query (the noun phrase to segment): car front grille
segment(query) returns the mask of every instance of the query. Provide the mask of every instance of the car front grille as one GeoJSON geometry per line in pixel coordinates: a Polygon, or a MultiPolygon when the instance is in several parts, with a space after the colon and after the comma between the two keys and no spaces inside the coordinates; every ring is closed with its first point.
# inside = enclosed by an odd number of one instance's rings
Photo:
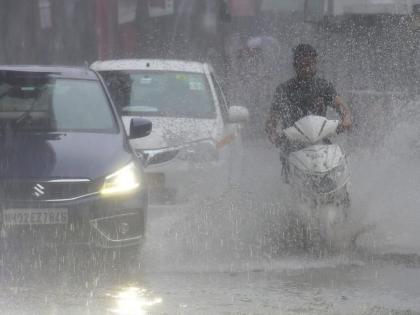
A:
{"type": "Polygon", "coordinates": [[[39,181],[30,180],[26,181],[0,181],[0,199],[10,201],[56,201],[77,199],[94,193],[94,190],[92,184],[89,180],[68,180],[46,181],[39,181]]]}

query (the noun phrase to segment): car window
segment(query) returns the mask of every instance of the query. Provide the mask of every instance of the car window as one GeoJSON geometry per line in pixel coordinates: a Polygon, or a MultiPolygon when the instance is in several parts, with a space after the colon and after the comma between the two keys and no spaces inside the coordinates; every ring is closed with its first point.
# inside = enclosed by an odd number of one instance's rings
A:
{"type": "Polygon", "coordinates": [[[224,121],[228,121],[228,105],[224,94],[222,88],[218,82],[213,74],[211,74],[211,76],[217,95],[219,102],[222,115],[224,121]]]}
{"type": "Polygon", "coordinates": [[[157,71],[135,71],[131,72],[113,71],[101,73],[105,80],[115,103],[119,108],[120,114],[125,115],[160,116],[196,118],[214,118],[216,114],[208,83],[205,75],[197,73],[157,71]]]}
{"type": "Polygon", "coordinates": [[[0,121],[10,120],[21,121],[19,130],[32,131],[62,131],[107,132],[116,131],[116,126],[112,111],[103,89],[98,81],[71,79],[56,79],[43,77],[29,80],[22,78],[11,81],[4,81],[0,83],[0,121]]]}

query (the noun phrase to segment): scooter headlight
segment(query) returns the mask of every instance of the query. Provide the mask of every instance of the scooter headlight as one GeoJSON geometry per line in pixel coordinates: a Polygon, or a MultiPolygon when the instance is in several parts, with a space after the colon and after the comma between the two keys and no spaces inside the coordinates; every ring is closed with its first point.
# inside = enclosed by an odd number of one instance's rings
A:
{"type": "Polygon", "coordinates": [[[317,187],[318,192],[323,193],[328,193],[333,191],[337,188],[337,184],[335,180],[331,178],[332,177],[328,175],[324,175],[321,179],[316,187],[317,187]]]}
{"type": "Polygon", "coordinates": [[[329,173],[326,174],[322,176],[322,178],[319,183],[318,188],[320,192],[324,193],[328,193],[333,191],[337,189],[341,184],[344,180],[345,177],[347,173],[347,169],[345,164],[344,164],[337,167],[329,173]]]}
{"type": "Polygon", "coordinates": [[[331,179],[332,179],[336,182],[341,182],[342,179],[346,176],[347,172],[347,168],[345,164],[342,164],[334,169],[329,175],[331,179]]]}
{"type": "Polygon", "coordinates": [[[106,177],[100,193],[105,196],[113,195],[118,194],[122,194],[132,192],[139,188],[141,184],[140,175],[138,170],[134,162],[130,162],[130,163],[112,174],[106,177]]]}
{"type": "Polygon", "coordinates": [[[337,189],[344,180],[347,174],[347,169],[345,164],[344,164],[337,167],[329,172],[314,175],[305,173],[297,168],[295,168],[295,176],[300,183],[301,186],[307,188],[305,189],[314,190],[320,193],[328,193],[337,189]]]}
{"type": "Polygon", "coordinates": [[[313,185],[313,179],[311,178],[315,177],[308,174],[296,167],[294,167],[294,173],[297,183],[302,187],[311,188],[313,185]]]}

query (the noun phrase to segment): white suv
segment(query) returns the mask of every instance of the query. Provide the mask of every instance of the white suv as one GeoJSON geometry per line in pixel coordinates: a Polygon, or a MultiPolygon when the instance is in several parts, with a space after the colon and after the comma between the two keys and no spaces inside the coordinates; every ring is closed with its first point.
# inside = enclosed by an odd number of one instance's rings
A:
{"type": "Polygon", "coordinates": [[[153,124],[152,135],[143,139],[133,139],[131,143],[139,157],[145,162],[149,188],[152,203],[157,204],[187,203],[195,199],[217,196],[228,188],[229,183],[239,174],[240,154],[242,147],[240,136],[240,124],[250,118],[246,108],[238,106],[229,107],[217,78],[211,66],[207,64],[187,61],[131,59],[133,60],[124,60],[97,61],[91,67],[103,77],[127,128],[132,117],[137,116],[147,117],[153,124]]]}

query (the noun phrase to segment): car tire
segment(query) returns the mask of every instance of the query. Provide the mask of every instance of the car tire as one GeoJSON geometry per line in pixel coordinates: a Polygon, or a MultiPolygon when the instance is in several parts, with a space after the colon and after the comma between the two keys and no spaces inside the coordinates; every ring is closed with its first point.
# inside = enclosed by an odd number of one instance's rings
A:
{"type": "Polygon", "coordinates": [[[141,222],[137,229],[142,232],[142,239],[136,244],[123,247],[112,248],[96,247],[92,249],[92,253],[90,257],[90,262],[92,266],[97,267],[96,272],[112,275],[116,274],[117,275],[129,274],[140,269],[140,256],[144,241],[146,226],[146,218],[147,214],[146,210],[139,209],[142,218],[141,222]]]}
{"type": "Polygon", "coordinates": [[[142,246],[141,244],[137,245],[124,248],[121,248],[118,253],[119,256],[117,260],[119,264],[118,263],[117,269],[123,272],[131,272],[137,269],[137,270],[140,269],[140,258],[142,246]]]}
{"type": "Polygon", "coordinates": [[[112,268],[119,273],[130,273],[138,271],[140,268],[140,258],[145,236],[146,230],[146,224],[147,210],[139,210],[142,214],[142,218],[140,226],[138,228],[142,233],[142,238],[140,243],[134,245],[112,249],[104,249],[102,250],[107,251],[106,256],[107,261],[112,268]]]}
{"type": "Polygon", "coordinates": [[[241,180],[243,172],[244,158],[244,154],[241,134],[238,132],[236,136],[237,140],[234,145],[230,153],[229,162],[228,178],[229,188],[234,189],[239,189],[241,185],[241,180]]]}

